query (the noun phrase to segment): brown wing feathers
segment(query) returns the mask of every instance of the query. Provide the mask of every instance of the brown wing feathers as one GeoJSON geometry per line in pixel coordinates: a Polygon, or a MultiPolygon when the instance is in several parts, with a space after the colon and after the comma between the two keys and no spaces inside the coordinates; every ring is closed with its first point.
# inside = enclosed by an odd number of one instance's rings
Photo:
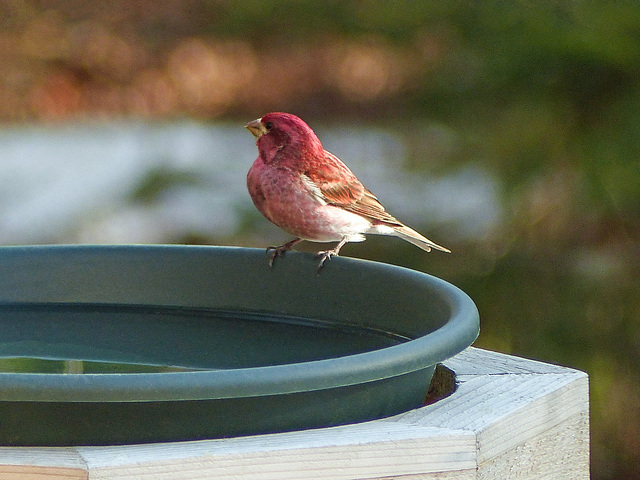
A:
{"type": "Polygon", "coordinates": [[[304,173],[318,186],[328,204],[339,206],[349,211],[392,226],[402,225],[397,219],[387,212],[374,195],[364,187],[351,171],[334,155],[326,151],[322,169],[311,170],[304,173]]]}

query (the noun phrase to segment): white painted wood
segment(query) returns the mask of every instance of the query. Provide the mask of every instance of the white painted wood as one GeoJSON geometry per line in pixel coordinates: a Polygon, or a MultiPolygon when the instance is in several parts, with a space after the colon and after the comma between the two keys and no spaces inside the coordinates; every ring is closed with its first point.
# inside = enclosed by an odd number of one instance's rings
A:
{"type": "Polygon", "coordinates": [[[491,479],[589,479],[589,461],[588,380],[586,374],[570,369],[473,348],[469,348],[444,364],[456,373],[458,388],[452,395],[433,404],[391,418],[345,426],[267,435],[189,442],[103,447],[49,448],[0,447],[0,479],[98,479],[102,480],[271,479],[341,479],[345,480],[404,479],[408,480],[491,479]]]}
{"type": "Polygon", "coordinates": [[[554,373],[565,374],[572,371],[577,372],[577,371],[565,367],[491,351],[471,347],[445,362],[447,366],[456,372],[456,376],[467,375],[500,375],[516,373],[529,374],[545,374],[554,373]]]}

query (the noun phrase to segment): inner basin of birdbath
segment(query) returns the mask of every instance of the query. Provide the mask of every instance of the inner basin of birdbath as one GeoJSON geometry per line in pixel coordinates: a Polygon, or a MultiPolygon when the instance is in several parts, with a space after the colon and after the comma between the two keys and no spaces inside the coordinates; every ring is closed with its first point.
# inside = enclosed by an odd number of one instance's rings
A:
{"type": "Polygon", "coordinates": [[[312,361],[361,353],[397,345],[411,339],[400,335],[362,326],[347,325],[299,317],[262,313],[145,305],[67,304],[10,304],[0,305],[0,372],[21,370],[36,373],[67,373],[75,368],[75,373],[127,373],[170,372],[244,368],[312,361]]]}
{"type": "Polygon", "coordinates": [[[470,345],[478,335],[479,316],[472,300],[448,282],[419,272],[381,263],[335,257],[317,276],[313,255],[290,251],[270,270],[264,250],[228,247],[122,246],[45,246],[0,248],[0,445],[100,445],[206,439],[324,427],[381,418],[419,407],[442,396],[443,385],[429,387],[436,365],[470,345]]]}

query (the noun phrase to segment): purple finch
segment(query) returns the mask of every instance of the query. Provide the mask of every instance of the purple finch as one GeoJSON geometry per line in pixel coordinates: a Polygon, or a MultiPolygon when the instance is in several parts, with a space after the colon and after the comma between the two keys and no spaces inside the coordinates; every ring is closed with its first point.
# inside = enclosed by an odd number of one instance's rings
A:
{"type": "Polygon", "coordinates": [[[267,248],[272,251],[268,265],[272,266],[274,259],[303,240],[318,242],[339,242],[333,249],[318,252],[319,259],[318,272],[326,260],[337,254],[345,243],[365,240],[364,234],[380,234],[400,237],[428,252],[433,248],[446,252],[450,251],[426,238],[389,214],[373,194],[365,187],[339,158],[324,149],[316,134],[303,120],[292,114],[274,112],[246,124],[246,128],[257,138],[258,156],[247,174],[247,184],[250,195],[256,207],[268,220],[296,237],[283,245],[267,248]]]}

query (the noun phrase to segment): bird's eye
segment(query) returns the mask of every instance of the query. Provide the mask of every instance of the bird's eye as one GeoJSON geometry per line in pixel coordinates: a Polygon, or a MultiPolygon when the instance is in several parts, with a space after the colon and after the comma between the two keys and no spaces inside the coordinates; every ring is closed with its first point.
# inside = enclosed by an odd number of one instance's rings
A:
{"type": "Polygon", "coordinates": [[[267,121],[264,125],[266,129],[267,130],[271,130],[273,126],[273,123],[269,121],[267,121]]]}

